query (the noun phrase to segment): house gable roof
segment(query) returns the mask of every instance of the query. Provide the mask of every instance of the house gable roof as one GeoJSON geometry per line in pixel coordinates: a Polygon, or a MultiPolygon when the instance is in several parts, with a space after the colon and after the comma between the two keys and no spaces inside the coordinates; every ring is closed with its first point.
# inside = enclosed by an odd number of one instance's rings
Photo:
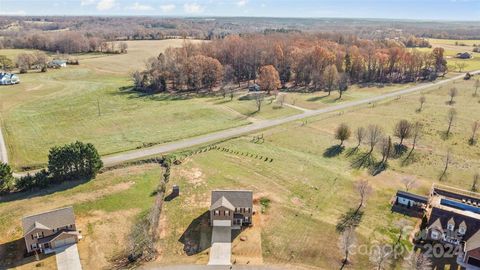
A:
{"type": "Polygon", "coordinates": [[[61,208],[46,212],[29,216],[24,217],[22,220],[22,224],[23,230],[25,235],[33,229],[33,228],[54,229],[62,227],[73,224],[75,224],[75,219],[73,209],[70,205],[70,207],[61,208]]]}
{"type": "Polygon", "coordinates": [[[467,252],[476,249],[480,248],[480,230],[479,230],[474,234],[466,241],[465,246],[465,251],[467,252]]]}
{"type": "Polygon", "coordinates": [[[224,207],[230,210],[235,210],[235,207],[223,196],[220,198],[215,202],[211,205],[210,210],[213,210],[222,207],[224,207]]]}
{"type": "Polygon", "coordinates": [[[253,192],[248,190],[215,190],[213,191],[212,192],[211,201],[211,205],[218,201],[221,197],[225,197],[226,200],[235,208],[252,208],[253,206],[253,192]]]}
{"type": "Polygon", "coordinates": [[[401,197],[412,200],[418,202],[423,203],[427,203],[428,201],[427,197],[418,195],[411,193],[399,190],[398,190],[396,195],[397,197],[401,197]]]}

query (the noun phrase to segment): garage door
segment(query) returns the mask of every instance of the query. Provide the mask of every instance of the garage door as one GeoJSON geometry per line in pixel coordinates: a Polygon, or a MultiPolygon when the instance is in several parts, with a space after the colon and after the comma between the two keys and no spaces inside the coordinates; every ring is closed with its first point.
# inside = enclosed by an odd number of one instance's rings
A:
{"type": "Polygon", "coordinates": [[[213,222],[213,226],[228,227],[232,226],[231,225],[231,220],[214,220],[213,222]]]}
{"type": "Polygon", "coordinates": [[[74,244],[75,243],[75,239],[73,238],[66,238],[68,239],[63,239],[55,241],[54,244],[56,248],[66,245],[70,244],[74,244]]]}

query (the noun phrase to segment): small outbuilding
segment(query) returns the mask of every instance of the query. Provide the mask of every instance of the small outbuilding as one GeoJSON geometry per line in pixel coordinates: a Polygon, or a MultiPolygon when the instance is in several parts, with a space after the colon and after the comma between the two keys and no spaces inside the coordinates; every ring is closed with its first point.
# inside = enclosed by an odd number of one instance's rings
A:
{"type": "Polygon", "coordinates": [[[471,54],[467,52],[462,52],[464,53],[458,53],[456,54],[456,58],[463,59],[468,59],[472,58],[472,55],[471,54]]]}
{"type": "Polygon", "coordinates": [[[398,205],[409,207],[413,207],[424,208],[428,203],[428,198],[424,196],[422,196],[399,190],[398,192],[397,190],[395,204],[398,205]]]}
{"type": "Polygon", "coordinates": [[[55,59],[48,63],[48,67],[51,68],[57,68],[66,67],[67,65],[67,61],[65,60],[55,59]]]}

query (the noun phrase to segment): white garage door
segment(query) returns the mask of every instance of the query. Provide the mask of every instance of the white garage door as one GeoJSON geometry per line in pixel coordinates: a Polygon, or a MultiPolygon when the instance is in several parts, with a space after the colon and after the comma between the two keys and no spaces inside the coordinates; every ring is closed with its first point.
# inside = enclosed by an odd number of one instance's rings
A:
{"type": "Polygon", "coordinates": [[[75,239],[73,238],[66,238],[68,239],[63,239],[55,241],[55,247],[57,248],[68,244],[72,244],[75,243],[75,239]]]}
{"type": "Polygon", "coordinates": [[[231,225],[231,220],[214,220],[213,222],[213,226],[228,227],[232,226],[231,225]]]}

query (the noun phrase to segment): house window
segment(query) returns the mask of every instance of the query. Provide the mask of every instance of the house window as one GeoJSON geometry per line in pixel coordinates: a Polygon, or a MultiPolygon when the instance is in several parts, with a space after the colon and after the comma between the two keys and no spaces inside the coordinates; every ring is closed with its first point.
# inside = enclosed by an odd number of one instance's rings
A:
{"type": "Polygon", "coordinates": [[[458,231],[460,233],[458,234],[464,235],[466,231],[465,227],[460,227],[458,231]]]}
{"type": "Polygon", "coordinates": [[[219,211],[217,210],[215,210],[214,213],[214,215],[218,216],[219,215],[219,211]]]}
{"type": "Polygon", "coordinates": [[[436,239],[435,240],[439,239],[439,233],[436,231],[432,231],[431,234],[432,239],[436,239]]]}
{"type": "Polygon", "coordinates": [[[227,215],[229,215],[229,211],[227,210],[225,211],[225,215],[229,216],[227,215]]]}
{"type": "Polygon", "coordinates": [[[36,249],[37,245],[38,244],[34,243],[32,245],[31,243],[31,248],[34,249],[36,249]]]}
{"type": "Polygon", "coordinates": [[[452,224],[448,224],[447,227],[448,230],[453,231],[454,229],[454,225],[452,224]]]}

